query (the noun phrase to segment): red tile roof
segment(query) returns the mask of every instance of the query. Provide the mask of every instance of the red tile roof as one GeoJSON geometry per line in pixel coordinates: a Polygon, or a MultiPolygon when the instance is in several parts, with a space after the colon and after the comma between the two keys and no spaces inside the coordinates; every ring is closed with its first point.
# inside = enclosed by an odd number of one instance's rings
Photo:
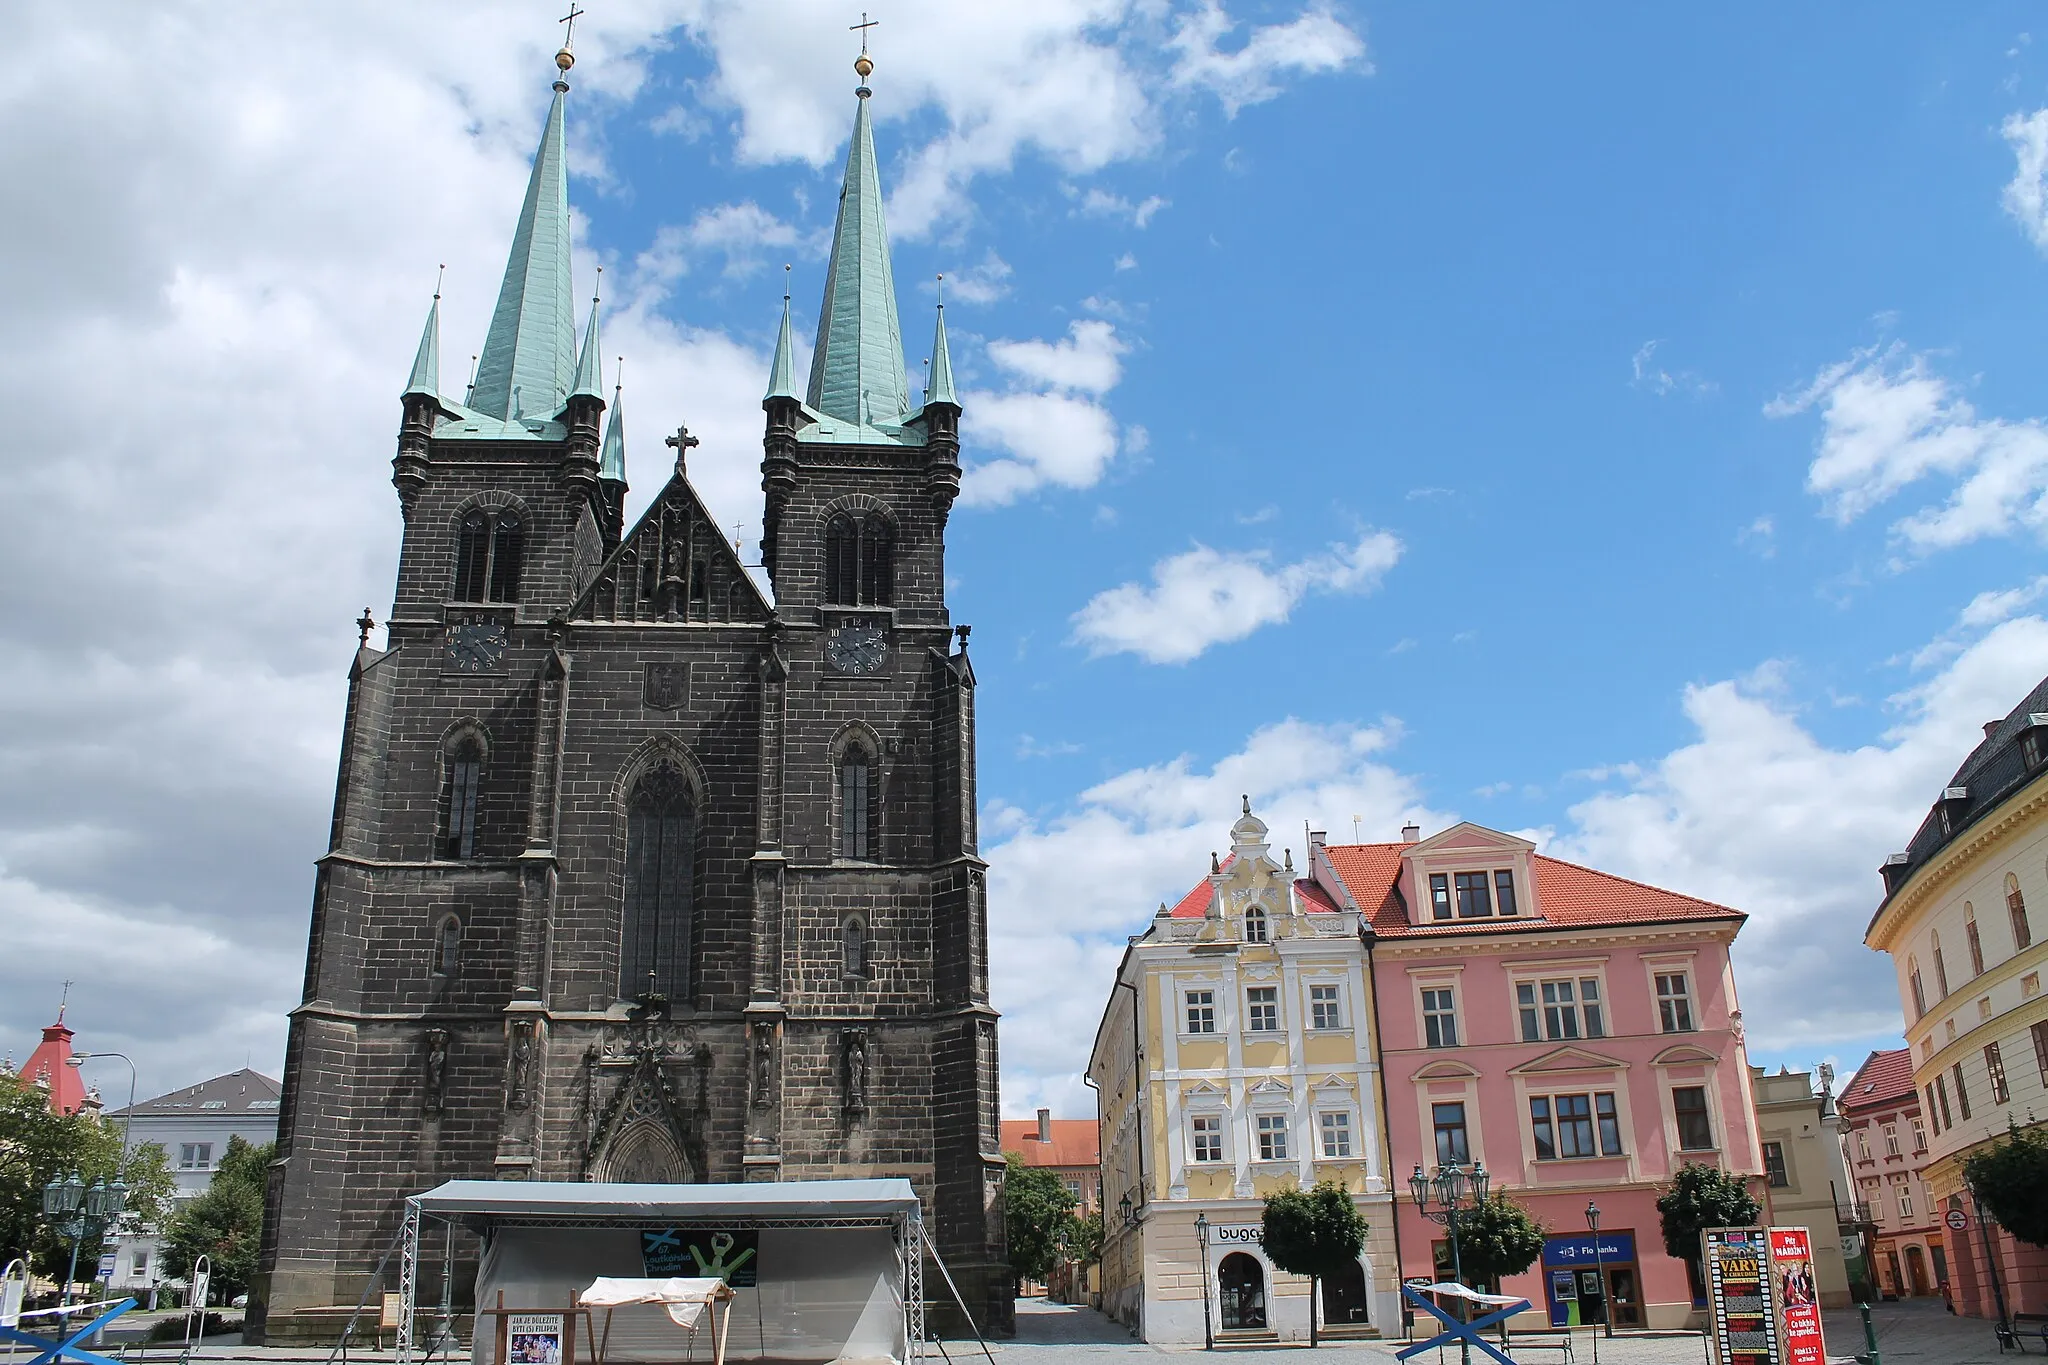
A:
{"type": "MultiPolygon", "coordinates": [[[[1169,912],[1171,918],[1202,918],[1206,913],[1210,903],[1209,884],[1206,879],[1194,886],[1169,912]]],[[[1294,881],[1294,889],[1305,910],[1311,913],[1336,913],[1340,908],[1320,886],[1307,879],[1294,881]]],[[[1227,870],[1235,860],[1235,854],[1221,860],[1220,867],[1227,870]]]]}
{"type": "Polygon", "coordinates": [[[1846,1114],[1884,1107],[1917,1097],[1909,1048],[1872,1051],[1843,1090],[1837,1100],[1838,1109],[1846,1114]]]}
{"type": "Polygon", "coordinates": [[[1055,1119],[1051,1121],[1052,1143],[1039,1141],[1039,1125],[1036,1119],[1002,1121],[1000,1125],[1000,1146],[1005,1153],[1015,1152],[1027,1167],[1097,1167],[1100,1163],[1098,1126],[1093,1119],[1055,1119]]]}

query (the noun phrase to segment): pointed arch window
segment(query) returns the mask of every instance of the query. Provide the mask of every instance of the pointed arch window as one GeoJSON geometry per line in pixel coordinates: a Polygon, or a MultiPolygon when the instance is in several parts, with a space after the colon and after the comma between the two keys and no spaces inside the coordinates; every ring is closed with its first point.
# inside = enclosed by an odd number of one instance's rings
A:
{"type": "Polygon", "coordinates": [[[2016,951],[2023,950],[2030,946],[2031,934],[2024,898],[2015,875],[2008,872],[2005,880],[2006,900],[2014,938],[2016,951]]]}
{"type": "Polygon", "coordinates": [[[475,509],[465,515],[458,527],[453,600],[464,602],[515,602],[519,600],[526,534],[523,520],[517,511],[507,509],[494,514],[475,509]]]}
{"type": "Polygon", "coordinates": [[[865,861],[871,858],[873,759],[865,745],[855,742],[847,746],[839,759],[837,780],[838,832],[839,856],[844,859],[865,861]]]}
{"type": "Polygon", "coordinates": [[[450,735],[444,745],[441,857],[464,862],[477,856],[481,783],[487,755],[483,739],[474,729],[462,728],[450,735]]]}
{"type": "Polygon", "coordinates": [[[841,932],[842,974],[847,979],[865,979],[869,974],[869,946],[866,925],[859,916],[850,916],[842,923],[841,932]]]}
{"type": "Polygon", "coordinates": [[[666,766],[651,769],[637,781],[628,797],[625,888],[618,994],[629,999],[650,992],[662,994],[675,1003],[689,1000],[691,992],[690,967],[694,925],[694,868],[695,800],[683,773],[666,766]]]}
{"type": "Polygon", "coordinates": [[[435,950],[436,971],[443,976],[452,977],[456,975],[460,963],[462,934],[461,919],[450,914],[441,923],[438,933],[435,950]]]}
{"type": "Polygon", "coordinates": [[[1964,902],[1965,915],[1965,934],[1973,978],[1983,975],[1984,970],[1984,961],[1981,937],[1975,917],[1973,905],[1968,901],[1964,902]]]}
{"type": "Polygon", "coordinates": [[[1930,936],[1932,959],[1934,967],[1937,1000],[1945,999],[1950,992],[1944,956],[1939,937],[1938,931],[1933,931],[1930,936]]]}
{"type": "Polygon", "coordinates": [[[893,603],[893,539],[888,520],[876,512],[857,517],[848,513],[836,513],[826,526],[824,600],[828,605],[887,606],[893,603]]]}
{"type": "Polygon", "coordinates": [[[1925,1015],[1927,1009],[1926,998],[1920,969],[1916,957],[1908,957],[1908,977],[1911,996],[1914,1004],[1916,1021],[1925,1015]]]}
{"type": "Polygon", "coordinates": [[[1263,905],[1255,903],[1244,912],[1244,940],[1249,943],[1265,943],[1269,941],[1269,923],[1266,910],[1263,905]]]}

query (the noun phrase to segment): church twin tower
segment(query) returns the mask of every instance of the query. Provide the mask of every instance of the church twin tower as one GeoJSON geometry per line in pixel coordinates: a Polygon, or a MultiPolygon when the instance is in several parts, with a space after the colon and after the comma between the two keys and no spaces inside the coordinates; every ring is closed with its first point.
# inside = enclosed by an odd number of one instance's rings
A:
{"type": "Polygon", "coordinates": [[[293,1014],[252,1332],[273,1343],[334,1333],[333,1305],[354,1305],[398,1227],[403,1197],[453,1177],[682,1183],[905,1175],[924,1199],[938,1248],[984,1326],[1007,1327],[1010,1299],[1000,1214],[996,1015],[988,1003],[985,868],[977,853],[973,671],[944,599],[944,531],[960,478],[957,405],[941,309],[924,403],[910,403],[865,84],[859,95],[808,386],[797,392],[787,302],[763,406],[764,559],[774,598],[763,595],[687,479],[693,437],[677,433],[673,474],[635,524],[626,525],[623,415],[605,401],[595,303],[579,348],[573,311],[562,81],[558,79],[476,377],[459,403],[440,390],[437,301],[406,387],[394,472],[405,528],[386,650],[361,647],[352,666],[329,851],[319,862],[303,1000],[293,1014]]]}

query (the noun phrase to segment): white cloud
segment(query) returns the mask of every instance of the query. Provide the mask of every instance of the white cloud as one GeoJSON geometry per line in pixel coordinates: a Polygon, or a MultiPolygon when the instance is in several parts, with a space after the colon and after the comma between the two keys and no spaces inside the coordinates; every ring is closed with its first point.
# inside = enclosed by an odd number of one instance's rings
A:
{"type": "MultiPolygon", "coordinates": [[[[963,482],[963,502],[970,506],[1004,505],[1042,487],[1087,488],[1100,480],[1120,447],[1116,421],[1098,399],[1121,381],[1121,357],[1130,350],[1109,321],[1083,318],[1070,324],[1069,335],[1060,341],[995,339],[986,346],[991,360],[1020,386],[1007,393],[975,392],[963,396],[963,433],[973,442],[1007,451],[1006,455],[969,466],[963,482]]],[[[1137,428],[1126,436],[1135,449],[1137,428]]]]}
{"type": "Polygon", "coordinates": [[[1117,272],[1121,272],[1137,268],[1138,262],[1134,254],[1127,251],[1118,257],[1114,263],[1114,268],[1117,272]]]}
{"type": "Polygon", "coordinates": [[[1186,663],[1216,644],[1242,639],[1264,626],[1285,621],[1300,600],[1310,592],[1340,593],[1370,591],[1401,556],[1403,544],[1387,531],[1365,533],[1355,544],[1331,546],[1327,553],[1275,567],[1264,552],[1220,552],[1203,545],[1155,564],[1150,586],[1132,582],[1099,593],[1073,616],[1075,641],[1088,645],[1091,655],[1133,653],[1151,663],[1186,663]]]}
{"type": "Polygon", "coordinates": [[[1776,529],[1774,519],[1768,514],[1757,517],[1737,533],[1736,541],[1739,546],[1750,550],[1761,558],[1770,559],[1776,555],[1776,529]]]}
{"type": "Polygon", "coordinates": [[[944,280],[948,299],[977,305],[994,302],[1009,293],[1012,267],[990,247],[979,264],[948,274],[944,280]]]}
{"type": "Polygon", "coordinates": [[[995,1003],[1003,1012],[1004,1105],[1010,1114],[1028,1114],[1040,1103],[1066,1113],[1089,1113],[1093,1097],[1078,1083],[1128,934],[1144,929],[1159,901],[1176,901],[1207,874],[1209,851],[1224,849],[1243,794],[1249,795],[1277,850],[1290,847],[1298,867],[1305,865],[1303,825],[1348,831],[1356,814],[1368,837],[1392,838],[1408,818],[1436,830],[1451,820],[1424,805],[1414,780],[1388,766],[1384,755],[1399,733],[1388,726],[1318,725],[1290,719],[1258,729],[1239,750],[1203,767],[1190,755],[1130,770],[1089,789],[1060,810],[1030,813],[993,801],[983,820],[990,862],[991,950],[995,1003]]]}
{"type": "Polygon", "coordinates": [[[807,234],[750,200],[704,208],[687,226],[665,225],[658,229],[650,246],[638,256],[634,265],[651,280],[667,282],[686,274],[695,261],[715,252],[724,258],[723,274],[744,279],[768,264],[770,253],[779,248],[783,257],[822,258],[829,244],[829,233],[821,229],[807,234]]]}
{"type": "Polygon", "coordinates": [[[1716,386],[1692,370],[1668,371],[1654,360],[1656,351],[1663,344],[1661,340],[1653,339],[1643,344],[1632,356],[1632,386],[1645,389],[1661,397],[1677,392],[1699,397],[1713,392],[1716,386]]]}
{"type": "Polygon", "coordinates": [[[1941,476],[1953,483],[1946,501],[1912,512],[1892,524],[1893,535],[1910,550],[1921,555],[1989,536],[2048,530],[2048,431],[2039,420],[1984,419],[1922,356],[1895,344],[1885,349],[1867,348],[1824,370],[1803,390],[1776,398],[1763,411],[1780,418],[1818,408],[1823,419],[1817,454],[1808,471],[1807,485],[1839,522],[1849,523],[1922,479],[1941,476]]]}
{"type": "Polygon", "coordinates": [[[997,340],[987,344],[988,355],[1001,368],[1030,383],[1066,390],[1079,390],[1099,395],[1116,386],[1122,375],[1120,359],[1130,347],[1117,336],[1112,322],[1089,319],[1072,322],[1067,339],[1049,343],[1038,339],[1023,341],[997,340]]]}
{"type": "Polygon", "coordinates": [[[1323,6],[1313,6],[1291,22],[1255,28],[1241,48],[1226,53],[1217,44],[1236,26],[1217,0],[1204,0],[1199,9],[1181,20],[1171,44],[1177,54],[1171,79],[1177,86],[1205,88],[1215,93],[1232,116],[1243,107],[1272,99],[1280,92],[1279,75],[1322,73],[1354,67],[1369,73],[1365,42],[1323,6]]]}
{"type": "Polygon", "coordinates": [[[2017,158],[2014,177],[2004,188],[2001,198],[2002,206],[2018,223],[2036,247],[2048,254],[2048,107],[2026,115],[2013,113],[2004,120],[2001,131],[2017,158]]]}
{"type": "Polygon", "coordinates": [[[1090,188],[1083,197],[1077,211],[1086,216],[1124,218],[1140,230],[1147,227],[1152,217],[1163,208],[1170,206],[1170,201],[1155,194],[1135,203],[1120,195],[1112,194],[1099,188],[1090,188]]]}

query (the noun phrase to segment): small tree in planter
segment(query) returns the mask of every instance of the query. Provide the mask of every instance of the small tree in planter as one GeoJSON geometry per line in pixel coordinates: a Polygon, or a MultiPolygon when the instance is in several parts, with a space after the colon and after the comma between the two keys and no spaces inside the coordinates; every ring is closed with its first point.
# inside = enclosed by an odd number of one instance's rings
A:
{"type": "Polygon", "coordinates": [[[1317,1299],[1322,1278],[1343,1271],[1361,1255],[1368,1227],[1349,1192],[1336,1181],[1320,1181],[1311,1191],[1287,1190],[1266,1198],[1263,1219],[1263,1245],[1266,1255],[1280,1271],[1310,1278],[1310,1346],[1317,1346],[1317,1299]]]}
{"type": "Polygon", "coordinates": [[[1706,1228],[1754,1226],[1762,1211],[1744,1179],[1717,1167],[1684,1162],[1657,1201],[1666,1253],[1687,1263],[1699,1284],[1705,1284],[1701,1234],[1706,1228]]]}
{"type": "Polygon", "coordinates": [[[1963,1172],[1966,1185],[1988,1215],[2020,1241],[2036,1246],[2048,1246],[2048,1134],[2037,1128],[2022,1130],[2010,1119],[2007,1137],[1972,1154],[1964,1163],[1963,1172]]]}

